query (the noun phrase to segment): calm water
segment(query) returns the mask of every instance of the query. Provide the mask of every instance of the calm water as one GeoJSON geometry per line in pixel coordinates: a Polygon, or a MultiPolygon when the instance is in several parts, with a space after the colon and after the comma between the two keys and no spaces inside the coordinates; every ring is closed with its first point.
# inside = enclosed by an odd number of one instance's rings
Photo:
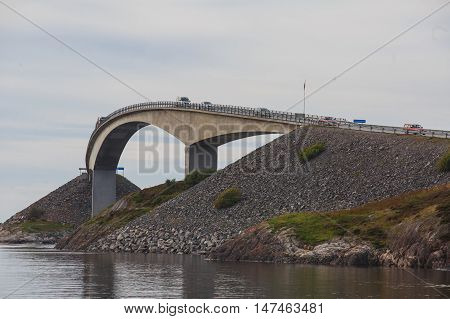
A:
{"type": "Polygon", "coordinates": [[[92,254],[61,252],[44,247],[0,246],[0,297],[15,298],[207,298],[431,298],[442,298],[450,295],[450,271],[418,271],[381,268],[366,268],[239,263],[229,263],[209,262],[198,256],[109,254],[92,254]]]}

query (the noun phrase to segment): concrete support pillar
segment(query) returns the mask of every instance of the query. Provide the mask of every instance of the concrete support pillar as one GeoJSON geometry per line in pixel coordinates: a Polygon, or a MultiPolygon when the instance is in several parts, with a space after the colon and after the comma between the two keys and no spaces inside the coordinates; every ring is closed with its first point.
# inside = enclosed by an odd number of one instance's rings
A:
{"type": "Polygon", "coordinates": [[[202,171],[200,170],[210,169],[217,170],[217,146],[207,142],[203,141],[197,143],[186,146],[185,151],[185,173],[187,174],[193,171],[197,170],[202,171]]]}
{"type": "Polygon", "coordinates": [[[93,170],[92,175],[92,216],[94,216],[110,205],[116,201],[116,170],[93,170]]]}

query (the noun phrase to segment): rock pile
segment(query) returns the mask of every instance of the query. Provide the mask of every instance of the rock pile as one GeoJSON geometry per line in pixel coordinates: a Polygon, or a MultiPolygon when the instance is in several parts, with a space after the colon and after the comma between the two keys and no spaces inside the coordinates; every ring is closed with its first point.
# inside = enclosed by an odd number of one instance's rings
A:
{"type": "Polygon", "coordinates": [[[146,229],[127,226],[99,240],[95,245],[91,246],[89,250],[94,251],[98,250],[105,251],[123,252],[160,253],[171,253],[188,254],[192,253],[199,254],[205,254],[218,246],[226,239],[217,233],[209,234],[204,234],[198,231],[191,232],[187,230],[173,228],[169,230],[162,228],[157,228],[151,225],[146,229]]]}
{"type": "MultiPolygon", "coordinates": [[[[31,241],[48,242],[54,237],[58,238],[62,234],[31,234],[23,233],[15,226],[19,225],[25,221],[30,220],[34,211],[38,211],[39,215],[38,219],[75,226],[78,226],[89,218],[91,214],[91,187],[86,173],[73,179],[13,216],[4,223],[0,225],[0,241],[17,242],[31,241]]],[[[139,188],[122,176],[117,175],[117,193],[120,198],[131,192],[139,191],[139,188]]]]}

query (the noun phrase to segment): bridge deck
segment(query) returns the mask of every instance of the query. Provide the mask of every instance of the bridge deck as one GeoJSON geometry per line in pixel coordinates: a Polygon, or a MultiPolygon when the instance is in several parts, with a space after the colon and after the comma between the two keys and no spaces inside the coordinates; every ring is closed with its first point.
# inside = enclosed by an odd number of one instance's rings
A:
{"type": "MultiPolygon", "coordinates": [[[[311,115],[299,113],[285,112],[254,108],[214,104],[210,105],[199,103],[189,103],[181,102],[163,101],[161,102],[149,102],[136,104],[125,107],[118,110],[101,119],[97,124],[96,128],[92,134],[93,135],[109,121],[125,114],[141,111],[166,108],[174,108],[182,110],[196,110],[215,113],[237,115],[253,119],[262,119],[291,124],[305,125],[319,125],[320,116],[315,115],[311,115]]],[[[405,134],[404,128],[400,127],[365,124],[358,124],[342,119],[336,119],[336,123],[335,127],[354,130],[398,134],[405,134]]],[[[450,138],[450,131],[438,130],[427,130],[424,131],[424,136],[443,138],[450,138]]]]}

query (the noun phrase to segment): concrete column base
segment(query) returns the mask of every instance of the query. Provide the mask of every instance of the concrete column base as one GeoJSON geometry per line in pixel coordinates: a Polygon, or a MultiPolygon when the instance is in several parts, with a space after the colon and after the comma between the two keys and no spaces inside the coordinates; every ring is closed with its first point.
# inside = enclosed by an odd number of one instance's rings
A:
{"type": "Polygon", "coordinates": [[[217,152],[217,146],[207,142],[204,141],[186,146],[185,151],[185,173],[188,174],[196,170],[200,171],[208,169],[217,170],[217,161],[218,157],[217,152]]]}
{"type": "Polygon", "coordinates": [[[93,170],[92,175],[92,216],[94,216],[110,205],[116,201],[116,170],[93,170]]]}

